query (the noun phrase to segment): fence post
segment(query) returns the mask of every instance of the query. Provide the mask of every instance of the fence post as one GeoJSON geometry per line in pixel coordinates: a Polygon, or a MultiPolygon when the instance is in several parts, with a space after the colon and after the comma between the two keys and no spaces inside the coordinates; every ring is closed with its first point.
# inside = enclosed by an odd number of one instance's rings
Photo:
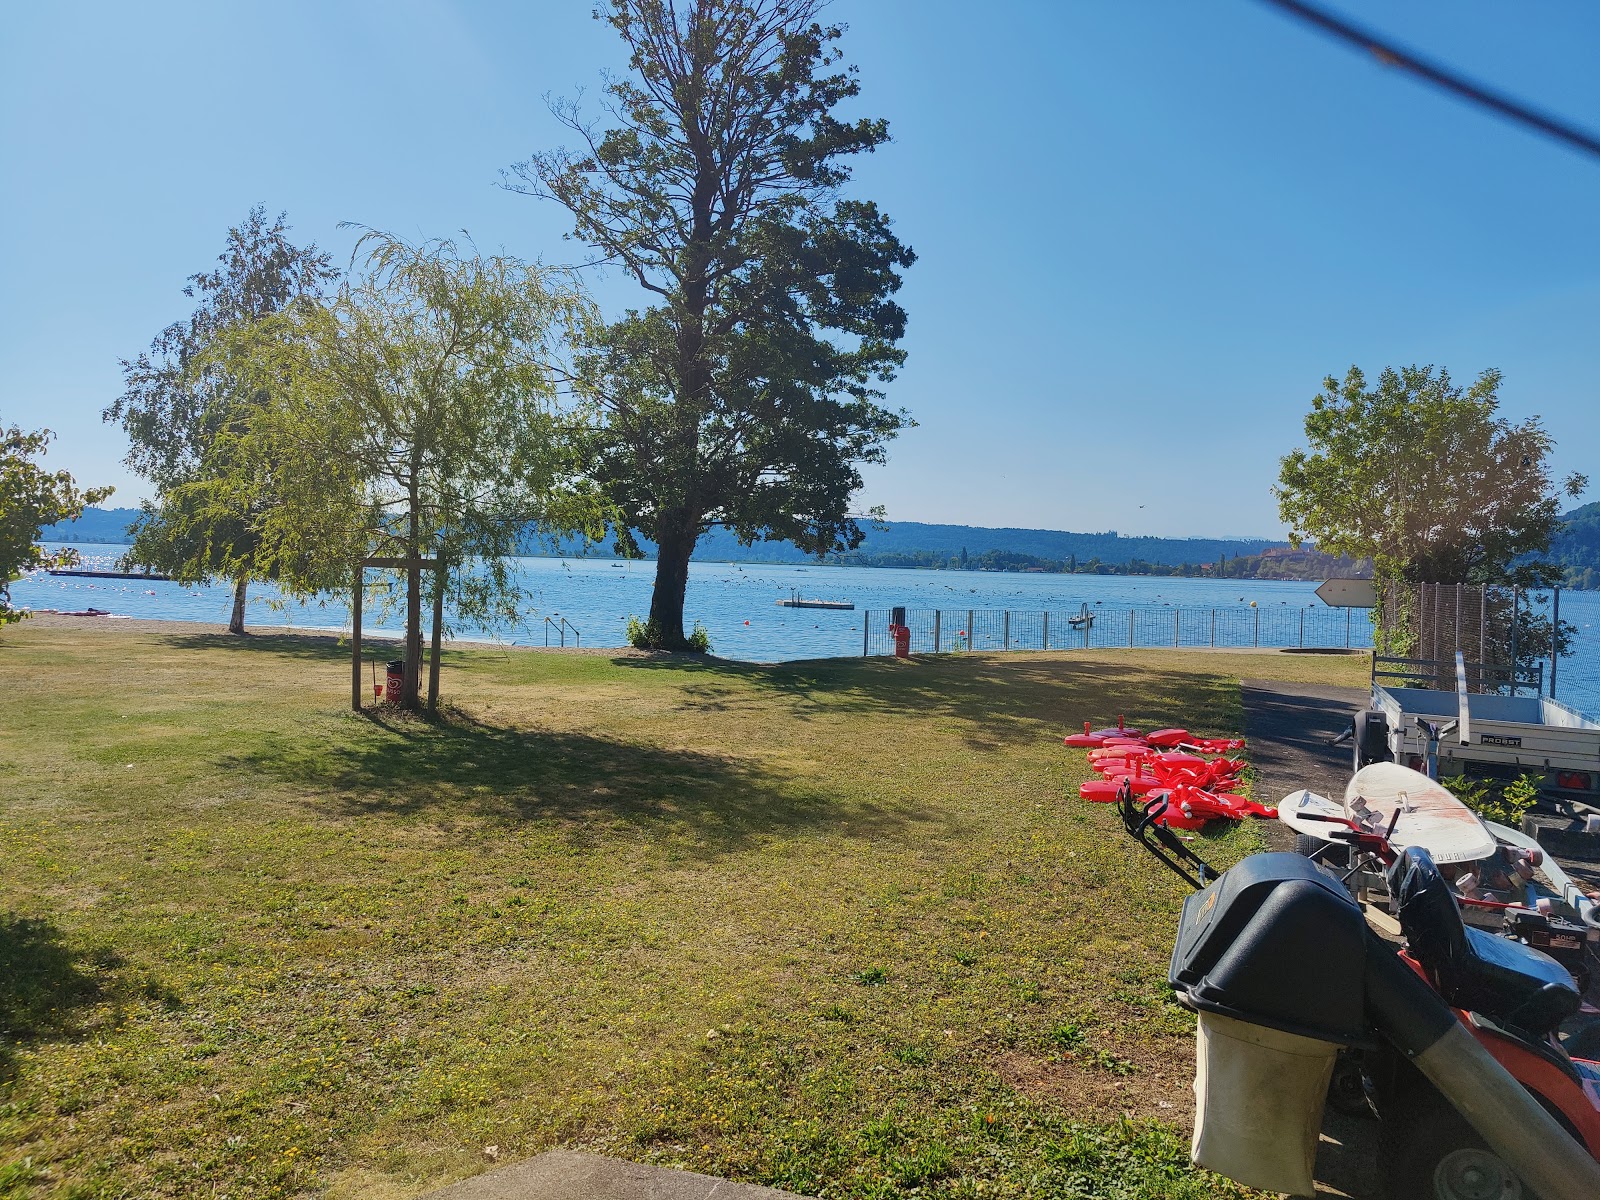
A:
{"type": "Polygon", "coordinates": [[[1513,598],[1510,637],[1511,683],[1510,691],[1513,696],[1517,695],[1518,645],[1518,610],[1520,594],[1520,589],[1513,588],[1513,598]]]}
{"type": "Polygon", "coordinates": [[[974,619],[974,610],[968,610],[967,635],[967,649],[971,650],[975,648],[976,638],[974,619]]]}
{"type": "Polygon", "coordinates": [[[1439,657],[1439,638],[1440,608],[1441,602],[1439,588],[1435,583],[1433,590],[1434,604],[1432,638],[1432,652],[1430,657],[1436,661],[1439,657]]]}
{"type": "Polygon", "coordinates": [[[1353,610],[1346,606],[1346,648],[1348,649],[1352,646],[1351,635],[1351,615],[1353,610]]]}
{"type": "Polygon", "coordinates": [[[933,647],[933,652],[936,654],[940,653],[941,637],[941,611],[936,608],[934,612],[933,647]]]}
{"type": "Polygon", "coordinates": [[[1254,646],[1259,647],[1260,625],[1260,621],[1261,609],[1258,607],[1254,610],[1255,616],[1254,646]]]}
{"type": "Polygon", "coordinates": [[[1422,645],[1422,610],[1427,607],[1427,584],[1417,584],[1416,589],[1416,658],[1422,658],[1422,651],[1426,650],[1426,646],[1422,645]]]}
{"type": "Polygon", "coordinates": [[[1479,653],[1480,677],[1480,687],[1481,683],[1482,667],[1486,658],[1486,635],[1485,631],[1487,611],[1486,604],[1486,585],[1479,585],[1480,599],[1480,649],[1479,653]]]}
{"type": "Polygon", "coordinates": [[[1181,610],[1175,607],[1174,612],[1174,648],[1178,648],[1180,643],[1180,616],[1181,610]]]}
{"type": "Polygon", "coordinates": [[[867,657],[869,652],[870,624],[870,610],[863,610],[863,657],[867,657]]]}
{"type": "Polygon", "coordinates": [[[1046,609],[1042,614],[1042,648],[1048,652],[1049,647],[1049,613],[1046,609]]]}
{"type": "Polygon", "coordinates": [[[1003,650],[1009,651],[1010,614],[1009,610],[1004,610],[1003,615],[1003,650]]]}
{"type": "Polygon", "coordinates": [[[1134,644],[1134,630],[1135,610],[1130,607],[1129,614],[1129,639],[1128,644],[1129,648],[1133,648],[1134,644]]]}
{"type": "Polygon", "coordinates": [[[1454,634],[1452,651],[1459,651],[1462,647],[1462,637],[1461,626],[1462,612],[1463,584],[1458,582],[1456,586],[1456,605],[1454,627],[1454,634]]]}
{"type": "Polygon", "coordinates": [[[1210,646],[1215,649],[1216,643],[1216,609],[1212,607],[1210,618],[1210,646]]]}
{"type": "Polygon", "coordinates": [[[1549,686],[1549,695],[1552,700],[1556,698],[1556,690],[1557,670],[1559,655],[1559,634],[1560,630],[1559,603],[1561,588],[1558,586],[1553,588],[1552,636],[1551,651],[1551,664],[1549,686]]]}
{"type": "Polygon", "coordinates": [[[1305,644],[1305,620],[1306,610],[1303,606],[1300,611],[1299,622],[1299,644],[1300,648],[1304,648],[1305,644]]]}

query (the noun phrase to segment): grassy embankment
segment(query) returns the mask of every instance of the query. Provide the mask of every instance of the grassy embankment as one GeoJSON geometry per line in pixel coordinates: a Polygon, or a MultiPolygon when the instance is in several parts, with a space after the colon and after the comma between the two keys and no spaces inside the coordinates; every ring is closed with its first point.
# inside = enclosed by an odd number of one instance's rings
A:
{"type": "MultiPolygon", "coordinates": [[[[0,1196],[405,1196],[562,1143],[830,1195],[1212,1196],[1231,1191],[1185,1165],[1192,1022],[1165,999],[1164,968],[1181,887],[1117,833],[1113,812],[1071,799],[1085,766],[1058,738],[1081,719],[1114,716],[1225,733],[1239,728],[1239,675],[1359,681],[1360,661],[1142,651],[755,666],[681,660],[461,652],[447,658],[445,723],[348,714],[348,669],[331,639],[158,633],[37,620],[0,636],[0,1196]]],[[[1243,830],[1210,849],[1225,859],[1252,844],[1243,830]]]]}

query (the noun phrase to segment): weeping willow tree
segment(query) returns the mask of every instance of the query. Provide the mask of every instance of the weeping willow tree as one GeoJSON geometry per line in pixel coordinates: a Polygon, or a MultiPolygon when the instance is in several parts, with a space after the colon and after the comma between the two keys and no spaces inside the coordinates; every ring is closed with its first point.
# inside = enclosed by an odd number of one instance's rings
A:
{"type": "Polygon", "coordinates": [[[276,501],[256,522],[261,555],[291,594],[350,588],[353,564],[368,556],[403,558],[405,681],[402,704],[417,706],[423,605],[441,587],[462,617],[488,626],[516,620],[524,595],[506,565],[530,527],[600,533],[604,523],[572,469],[571,434],[586,420],[584,410],[564,402],[560,388],[571,346],[588,317],[588,302],[570,275],[502,255],[484,257],[445,239],[416,244],[369,230],[357,246],[360,266],[329,300],[300,302],[252,328],[232,346],[235,358],[272,383],[273,403],[255,414],[226,485],[244,494],[269,489],[276,501]],[[424,576],[416,561],[437,557],[444,570],[424,576]]]}

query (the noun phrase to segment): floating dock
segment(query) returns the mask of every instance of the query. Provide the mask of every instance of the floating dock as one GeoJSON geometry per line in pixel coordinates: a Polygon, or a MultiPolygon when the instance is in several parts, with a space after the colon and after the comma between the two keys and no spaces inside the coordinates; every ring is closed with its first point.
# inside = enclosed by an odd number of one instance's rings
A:
{"type": "Polygon", "coordinates": [[[788,599],[780,599],[775,602],[778,606],[794,608],[838,610],[854,610],[856,606],[853,602],[840,600],[807,599],[793,596],[788,599]]]}
{"type": "Polygon", "coordinates": [[[138,580],[171,581],[172,576],[158,573],[128,572],[82,569],[51,569],[47,572],[52,576],[62,576],[138,580]]]}

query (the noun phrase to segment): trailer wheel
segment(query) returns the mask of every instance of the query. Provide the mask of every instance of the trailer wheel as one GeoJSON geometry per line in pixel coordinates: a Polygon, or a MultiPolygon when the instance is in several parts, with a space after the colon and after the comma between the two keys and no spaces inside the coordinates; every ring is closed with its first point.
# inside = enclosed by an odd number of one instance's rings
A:
{"type": "Polygon", "coordinates": [[[1372,1120],[1375,1116],[1367,1097],[1363,1062],[1358,1051],[1344,1049],[1339,1052],[1327,1094],[1327,1104],[1337,1112],[1350,1117],[1372,1120]]]}
{"type": "Polygon", "coordinates": [[[1484,1142],[1446,1099],[1431,1090],[1417,1090],[1410,1094],[1407,1109],[1380,1124],[1378,1166],[1386,1200],[1537,1200],[1536,1196],[1484,1142]]]}
{"type": "Polygon", "coordinates": [[[1343,870],[1348,868],[1350,850],[1348,846],[1335,842],[1324,841],[1308,834],[1296,833],[1294,846],[1295,852],[1323,863],[1330,867],[1343,870]]]}
{"type": "Polygon", "coordinates": [[[1393,761],[1393,756],[1389,748],[1387,719],[1383,713],[1375,710],[1365,710],[1355,714],[1353,719],[1354,729],[1353,745],[1354,769],[1358,771],[1371,763],[1393,761]]]}

